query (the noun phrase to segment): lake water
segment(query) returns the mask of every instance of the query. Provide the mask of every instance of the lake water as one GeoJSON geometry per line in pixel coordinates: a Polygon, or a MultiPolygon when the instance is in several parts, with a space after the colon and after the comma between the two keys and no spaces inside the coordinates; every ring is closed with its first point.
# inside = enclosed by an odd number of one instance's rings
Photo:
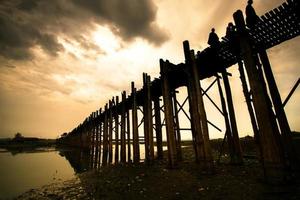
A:
{"type": "Polygon", "coordinates": [[[47,150],[24,153],[14,153],[1,150],[0,153],[0,199],[10,199],[17,196],[25,191],[58,181],[63,180],[72,179],[75,175],[75,171],[66,158],[60,155],[60,152],[54,149],[49,149],[47,150]]]}
{"type": "MultiPolygon", "coordinates": [[[[39,188],[39,187],[59,181],[64,181],[75,177],[79,173],[89,170],[94,165],[91,161],[91,153],[73,149],[57,149],[54,148],[50,149],[40,149],[32,151],[18,151],[10,152],[0,148],[0,200],[7,199],[11,199],[31,189],[39,188]]],[[[144,158],[144,145],[140,145],[141,162],[144,158]]],[[[133,154],[131,146],[131,156],[133,154]]],[[[167,147],[163,147],[164,151],[167,147]]]]}

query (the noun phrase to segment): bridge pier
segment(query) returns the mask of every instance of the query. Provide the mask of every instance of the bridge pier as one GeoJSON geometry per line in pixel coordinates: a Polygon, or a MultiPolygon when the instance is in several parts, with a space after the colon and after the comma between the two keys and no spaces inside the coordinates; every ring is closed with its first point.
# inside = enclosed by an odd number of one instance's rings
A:
{"type": "Polygon", "coordinates": [[[203,98],[201,92],[201,88],[198,75],[198,69],[195,62],[195,58],[194,51],[191,51],[189,45],[188,41],[184,41],[183,45],[184,47],[185,60],[187,67],[186,72],[187,78],[189,102],[190,106],[191,122],[191,127],[194,137],[195,135],[196,149],[196,161],[201,163],[205,169],[209,171],[213,171],[214,167],[211,146],[210,146],[208,130],[207,121],[205,110],[203,102],[203,98]]]}
{"type": "Polygon", "coordinates": [[[128,109],[126,113],[127,130],[127,157],[128,163],[131,163],[132,162],[131,157],[131,148],[130,133],[131,133],[130,128],[130,110],[128,109]]]}
{"type": "Polygon", "coordinates": [[[134,82],[131,82],[131,87],[132,105],[132,120],[133,138],[133,160],[135,164],[139,163],[140,161],[139,139],[138,126],[137,106],[136,91],[136,89],[134,85],[134,82]]]}
{"type": "Polygon", "coordinates": [[[119,119],[118,110],[119,102],[119,98],[120,97],[116,96],[115,108],[114,113],[115,135],[115,156],[114,154],[115,158],[115,164],[118,164],[119,162],[119,119]]]}
{"type": "Polygon", "coordinates": [[[231,131],[228,133],[232,134],[231,137],[229,137],[233,146],[233,157],[231,157],[231,163],[234,164],[241,164],[243,163],[243,159],[242,152],[240,144],[238,132],[235,115],[233,103],[231,90],[230,85],[228,78],[228,75],[225,68],[225,70],[222,73],[223,81],[226,95],[228,111],[230,121],[230,125],[231,131]]]}
{"type": "Polygon", "coordinates": [[[168,61],[164,62],[161,58],[160,60],[160,67],[162,83],[162,92],[164,104],[164,110],[166,125],[167,144],[168,146],[168,164],[170,168],[173,168],[177,166],[178,162],[176,152],[176,142],[174,126],[174,122],[173,117],[174,115],[172,105],[171,96],[172,98],[171,92],[169,80],[170,80],[168,73],[169,67],[169,63],[168,61]]]}
{"type": "Polygon", "coordinates": [[[176,152],[178,161],[181,161],[182,159],[181,141],[181,137],[180,128],[178,112],[177,100],[176,93],[178,91],[174,90],[173,90],[171,94],[172,94],[173,105],[174,113],[175,130],[176,146],[176,152]]]}
{"type": "Polygon", "coordinates": [[[163,153],[162,136],[162,125],[161,121],[160,106],[160,101],[159,96],[154,96],[154,107],[155,123],[156,139],[157,153],[157,157],[158,159],[162,159],[163,157],[163,153]]]}
{"type": "Polygon", "coordinates": [[[270,101],[267,93],[264,87],[264,83],[262,77],[259,70],[259,66],[257,66],[257,61],[255,53],[253,50],[251,43],[246,31],[243,15],[241,11],[237,11],[233,16],[239,35],[239,41],[242,53],[242,58],[244,61],[248,77],[253,99],[253,105],[255,110],[257,122],[259,128],[260,140],[260,144],[262,151],[263,162],[265,177],[268,182],[279,182],[283,181],[285,177],[284,170],[285,166],[282,146],[278,140],[279,132],[276,123],[272,109],[270,106],[270,101]]]}
{"type": "Polygon", "coordinates": [[[112,139],[113,133],[113,118],[112,111],[113,105],[111,100],[110,99],[109,104],[108,121],[109,125],[108,127],[109,133],[108,137],[109,149],[109,164],[112,164],[113,158],[113,137],[112,139]]]}
{"type": "Polygon", "coordinates": [[[107,166],[107,161],[109,148],[108,143],[108,106],[106,103],[105,107],[104,116],[103,135],[103,145],[102,162],[102,166],[107,166]]]}
{"type": "Polygon", "coordinates": [[[125,136],[126,132],[125,127],[126,129],[126,107],[125,103],[126,99],[126,93],[124,90],[122,94],[121,111],[121,163],[126,163],[126,140],[125,136]]]}

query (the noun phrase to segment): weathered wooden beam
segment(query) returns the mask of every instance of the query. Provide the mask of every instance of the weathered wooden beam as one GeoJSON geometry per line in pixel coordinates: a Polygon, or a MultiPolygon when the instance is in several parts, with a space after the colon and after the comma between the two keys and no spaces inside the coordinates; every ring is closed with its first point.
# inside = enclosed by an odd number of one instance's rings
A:
{"type": "Polygon", "coordinates": [[[194,137],[195,135],[196,147],[196,156],[197,156],[196,160],[201,162],[203,165],[203,167],[210,171],[214,171],[214,167],[211,146],[210,146],[208,130],[207,119],[201,92],[201,87],[198,74],[198,69],[196,65],[194,52],[190,50],[188,41],[184,41],[183,45],[187,68],[186,71],[188,83],[188,91],[190,107],[191,119],[191,126],[194,137]]]}
{"type": "Polygon", "coordinates": [[[269,92],[270,92],[276,115],[281,132],[282,137],[285,151],[286,151],[288,157],[288,162],[291,166],[293,168],[299,168],[299,161],[297,157],[295,149],[292,142],[292,137],[290,128],[284,109],[279,91],[272,71],[271,66],[266,50],[260,48],[259,53],[260,59],[262,63],[266,79],[268,83],[269,92]]]}
{"type": "Polygon", "coordinates": [[[253,99],[253,103],[256,115],[257,122],[260,132],[260,144],[262,149],[263,159],[263,163],[265,175],[266,180],[270,182],[279,182],[283,180],[285,176],[284,171],[285,164],[284,159],[282,146],[278,140],[279,130],[274,124],[276,124],[273,114],[272,108],[270,107],[267,93],[264,88],[261,77],[257,68],[257,59],[254,57],[255,53],[252,48],[252,45],[246,31],[245,24],[242,12],[240,11],[235,12],[233,16],[239,34],[238,38],[241,49],[241,54],[244,61],[245,66],[252,94],[253,99]]]}
{"type": "Polygon", "coordinates": [[[132,106],[132,120],[133,138],[133,160],[135,164],[139,163],[140,161],[139,141],[138,124],[137,107],[136,90],[136,89],[134,86],[134,82],[131,82],[131,88],[132,106]]]}
{"type": "MultiPolygon", "coordinates": [[[[119,116],[117,110],[115,110],[114,114],[115,130],[115,164],[118,164],[119,160],[119,116]]],[[[116,96],[116,105],[115,103],[116,108],[118,107],[119,103],[119,98],[120,97],[116,96]]]]}
{"type": "Polygon", "coordinates": [[[131,142],[130,139],[131,141],[130,137],[131,139],[130,134],[131,134],[130,125],[130,113],[129,108],[126,113],[127,130],[127,159],[130,164],[132,162],[131,155],[131,142]]]}
{"type": "Polygon", "coordinates": [[[233,103],[232,95],[227,73],[225,68],[224,71],[222,73],[223,81],[226,95],[228,111],[230,122],[231,131],[233,144],[234,152],[231,162],[233,163],[231,164],[242,164],[243,162],[243,157],[239,139],[238,131],[236,121],[235,113],[233,103]]]}
{"type": "MultiPolygon", "coordinates": [[[[94,168],[98,169],[96,168],[98,168],[98,163],[99,159],[98,161],[99,151],[99,123],[98,119],[99,115],[99,111],[98,110],[96,111],[95,122],[96,135],[95,138],[95,159],[94,168]]],[[[101,114],[101,111],[100,112],[101,114]]]]}
{"type": "MultiPolygon", "coordinates": [[[[98,156],[98,167],[102,166],[100,165],[101,163],[101,147],[102,143],[103,129],[103,123],[101,119],[99,117],[99,123],[98,121],[99,125],[99,138],[98,149],[99,147],[98,156]]],[[[102,112],[102,108],[100,108],[100,111],[99,113],[101,116],[102,112]]]]}
{"type": "Polygon", "coordinates": [[[152,110],[151,86],[151,80],[150,76],[147,75],[146,78],[146,82],[147,92],[146,96],[147,102],[147,110],[148,120],[149,120],[147,124],[148,125],[149,143],[149,157],[150,165],[153,162],[154,158],[154,148],[153,131],[153,119],[152,114],[153,108],[152,110]]]}
{"type": "Polygon", "coordinates": [[[173,90],[172,92],[173,104],[174,114],[175,130],[176,146],[176,150],[178,162],[182,160],[182,156],[181,141],[180,124],[179,120],[177,103],[176,90],[173,90]]]}
{"type": "Polygon", "coordinates": [[[160,105],[160,100],[158,96],[154,96],[154,101],[155,123],[156,139],[157,153],[157,157],[158,159],[162,159],[163,157],[162,137],[162,126],[161,122],[160,105]]]}
{"type": "Polygon", "coordinates": [[[164,104],[164,112],[166,124],[166,130],[168,149],[168,163],[170,168],[173,168],[177,166],[176,143],[175,133],[174,126],[174,122],[173,117],[174,117],[172,105],[172,99],[169,80],[168,69],[169,65],[168,61],[164,62],[161,58],[160,60],[160,66],[162,85],[162,92],[164,104]]]}
{"type": "Polygon", "coordinates": [[[126,93],[124,90],[122,93],[121,111],[121,162],[124,163],[126,162],[126,144],[125,137],[126,131],[125,132],[126,123],[125,125],[126,119],[126,108],[125,104],[126,98],[126,93]]]}
{"type": "MultiPolygon", "coordinates": [[[[223,92],[220,81],[219,82],[219,77],[217,77],[217,81],[219,92],[222,108],[223,112],[223,116],[225,121],[226,133],[225,131],[224,141],[227,138],[228,145],[230,157],[231,158],[231,162],[233,162],[234,158],[234,147],[232,135],[231,130],[230,123],[227,110],[226,103],[223,92]]],[[[224,149],[221,149],[220,152],[220,157],[223,150],[224,149]]],[[[222,148],[223,148],[224,145],[222,143],[222,148]]]]}
{"type": "Polygon", "coordinates": [[[113,133],[113,121],[112,110],[113,104],[112,106],[112,102],[110,99],[109,103],[108,120],[109,126],[108,128],[109,132],[108,136],[109,148],[109,164],[111,164],[113,160],[113,137],[112,139],[113,133]]]}
{"type": "Polygon", "coordinates": [[[108,106],[106,103],[105,107],[104,116],[103,135],[103,149],[102,162],[102,166],[106,166],[107,164],[108,153],[109,149],[107,148],[109,148],[108,143],[108,106]]]}

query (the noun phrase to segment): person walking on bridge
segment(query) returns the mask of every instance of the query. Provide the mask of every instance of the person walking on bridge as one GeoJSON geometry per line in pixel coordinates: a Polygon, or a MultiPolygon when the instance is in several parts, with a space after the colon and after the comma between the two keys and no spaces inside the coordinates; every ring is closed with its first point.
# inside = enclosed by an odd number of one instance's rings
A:
{"type": "Polygon", "coordinates": [[[211,30],[211,33],[209,34],[208,43],[210,46],[214,48],[218,46],[220,42],[219,43],[219,38],[217,34],[216,35],[215,30],[213,27],[211,30]]]}
{"type": "Polygon", "coordinates": [[[256,13],[253,7],[252,8],[253,0],[248,0],[248,5],[246,7],[246,21],[247,25],[249,28],[253,28],[254,27],[257,22],[258,24],[259,18],[256,13]]]}

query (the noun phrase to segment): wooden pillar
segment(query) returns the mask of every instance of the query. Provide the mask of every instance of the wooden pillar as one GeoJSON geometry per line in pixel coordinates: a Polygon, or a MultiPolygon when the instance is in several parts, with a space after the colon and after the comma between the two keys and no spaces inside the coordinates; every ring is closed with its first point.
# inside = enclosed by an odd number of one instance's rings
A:
{"type": "Polygon", "coordinates": [[[119,102],[119,98],[120,97],[116,96],[116,100],[114,116],[115,126],[115,164],[118,164],[119,160],[119,119],[118,110],[119,102]]]}
{"type": "Polygon", "coordinates": [[[106,166],[107,164],[108,153],[109,149],[108,144],[108,106],[106,103],[105,107],[104,116],[103,135],[103,149],[102,162],[102,166],[106,166]]]}
{"type": "Polygon", "coordinates": [[[158,159],[162,159],[163,158],[163,154],[162,137],[162,126],[161,122],[160,105],[160,100],[158,96],[155,96],[154,99],[154,103],[155,121],[156,139],[157,153],[157,157],[158,159]]]}
{"type": "Polygon", "coordinates": [[[151,85],[151,77],[149,76],[147,76],[147,87],[148,89],[147,94],[149,101],[148,99],[148,104],[149,114],[148,112],[149,118],[149,125],[148,123],[149,129],[149,140],[150,156],[151,162],[153,162],[154,158],[154,146],[153,129],[153,123],[152,106],[152,102],[151,85]]]}
{"type": "Polygon", "coordinates": [[[132,120],[133,138],[133,160],[135,164],[139,163],[140,161],[139,141],[138,126],[137,106],[136,92],[136,88],[134,86],[134,82],[131,82],[131,86],[132,106],[132,120]]]}
{"type": "Polygon", "coordinates": [[[109,112],[108,116],[109,128],[108,127],[109,133],[108,141],[109,143],[109,164],[111,164],[113,160],[113,137],[112,139],[113,133],[113,121],[112,110],[113,104],[112,106],[112,102],[110,99],[109,104],[109,112]]]}
{"type": "Polygon", "coordinates": [[[131,144],[130,137],[131,139],[130,134],[130,113],[129,108],[126,113],[127,119],[126,117],[127,125],[127,147],[128,145],[127,150],[127,155],[128,161],[130,164],[132,160],[131,159],[131,144]]]}
{"type": "Polygon", "coordinates": [[[102,143],[103,129],[102,114],[102,109],[100,109],[99,124],[99,141],[98,146],[99,150],[98,157],[98,165],[100,168],[101,164],[101,147],[102,143]]]}
{"type": "Polygon", "coordinates": [[[183,45],[184,47],[184,51],[186,62],[187,69],[186,69],[188,76],[188,92],[190,105],[191,121],[191,126],[195,136],[196,140],[196,145],[198,160],[201,161],[203,165],[207,170],[212,171],[214,168],[213,161],[212,152],[209,140],[208,128],[206,114],[204,106],[201,92],[201,88],[199,79],[198,70],[195,61],[195,57],[194,52],[190,50],[188,41],[184,41],[183,45]]]}
{"type": "Polygon", "coordinates": [[[231,90],[230,85],[227,74],[226,69],[222,72],[223,81],[226,95],[228,110],[230,120],[231,132],[233,141],[234,153],[233,160],[231,160],[233,164],[242,164],[243,162],[243,157],[239,139],[238,131],[236,121],[233,103],[231,90]]]}
{"type": "Polygon", "coordinates": [[[241,54],[244,61],[248,77],[253,99],[253,103],[256,115],[257,122],[260,132],[260,144],[262,149],[264,166],[265,168],[265,177],[267,181],[272,182],[279,182],[283,180],[285,175],[283,170],[285,166],[284,165],[284,161],[283,150],[281,145],[277,138],[278,138],[279,131],[274,124],[276,123],[274,118],[272,109],[269,104],[268,96],[264,88],[259,72],[257,68],[257,59],[254,58],[255,52],[253,51],[251,43],[246,31],[243,15],[241,11],[236,11],[233,16],[239,35],[239,41],[241,49],[241,54]]]}
{"type": "Polygon", "coordinates": [[[152,109],[151,93],[150,86],[150,76],[144,73],[143,75],[144,89],[144,103],[143,107],[144,119],[144,126],[145,146],[145,160],[147,164],[151,164],[153,161],[154,157],[154,153],[153,134],[153,128],[152,109]]]}
{"type": "Polygon", "coordinates": [[[172,95],[173,93],[173,101],[174,115],[175,129],[176,145],[176,151],[178,160],[181,161],[182,159],[181,141],[181,137],[180,128],[178,112],[177,100],[176,93],[178,91],[174,90],[173,89],[172,95]]]}
{"type": "MultiPolygon", "coordinates": [[[[251,95],[249,91],[245,75],[244,70],[243,64],[242,61],[238,61],[238,66],[240,74],[240,78],[242,83],[243,92],[245,97],[247,107],[250,117],[252,127],[254,135],[255,140],[258,145],[259,145],[259,133],[258,126],[256,120],[255,113],[253,109],[253,107],[251,101],[251,95]]],[[[261,149],[260,152],[261,153],[261,149]]],[[[261,156],[263,155],[259,155],[261,156]]]]}
{"type": "Polygon", "coordinates": [[[94,165],[95,153],[95,137],[96,133],[95,124],[95,113],[94,111],[91,115],[90,128],[91,139],[90,150],[90,156],[91,160],[90,164],[90,168],[93,169],[94,165]]]}
{"type": "Polygon", "coordinates": [[[262,63],[264,72],[267,80],[269,89],[276,114],[276,115],[281,132],[282,137],[285,150],[287,153],[288,158],[289,162],[290,163],[292,168],[298,168],[299,166],[298,160],[296,154],[292,141],[291,131],[290,128],[284,109],[280,95],[271,67],[266,50],[262,49],[259,52],[260,59],[262,63]]]}
{"type": "Polygon", "coordinates": [[[125,125],[126,116],[126,112],[125,114],[126,107],[125,103],[126,99],[126,93],[124,90],[122,94],[121,111],[121,162],[124,163],[126,162],[126,148],[125,133],[125,129],[126,123],[125,125]]]}
{"type": "Polygon", "coordinates": [[[95,165],[94,163],[95,167],[93,168],[98,168],[98,164],[99,160],[98,158],[99,154],[99,123],[100,125],[99,120],[99,113],[101,113],[101,108],[99,112],[97,109],[96,113],[95,122],[96,133],[95,150],[95,165]]]}
{"type": "Polygon", "coordinates": [[[219,92],[222,108],[224,118],[225,122],[226,131],[225,133],[225,137],[223,138],[227,137],[229,152],[231,160],[232,163],[234,160],[234,148],[232,135],[231,130],[230,123],[227,110],[225,98],[224,97],[222,88],[220,82],[219,78],[218,76],[217,81],[219,92]]]}
{"type": "Polygon", "coordinates": [[[166,130],[168,149],[168,163],[170,168],[172,168],[176,167],[177,163],[176,146],[176,142],[174,126],[174,122],[173,117],[174,117],[172,105],[172,98],[170,88],[169,78],[168,71],[169,64],[167,60],[167,62],[164,62],[161,58],[160,60],[160,66],[162,85],[162,92],[164,104],[165,117],[166,123],[166,130]]]}

